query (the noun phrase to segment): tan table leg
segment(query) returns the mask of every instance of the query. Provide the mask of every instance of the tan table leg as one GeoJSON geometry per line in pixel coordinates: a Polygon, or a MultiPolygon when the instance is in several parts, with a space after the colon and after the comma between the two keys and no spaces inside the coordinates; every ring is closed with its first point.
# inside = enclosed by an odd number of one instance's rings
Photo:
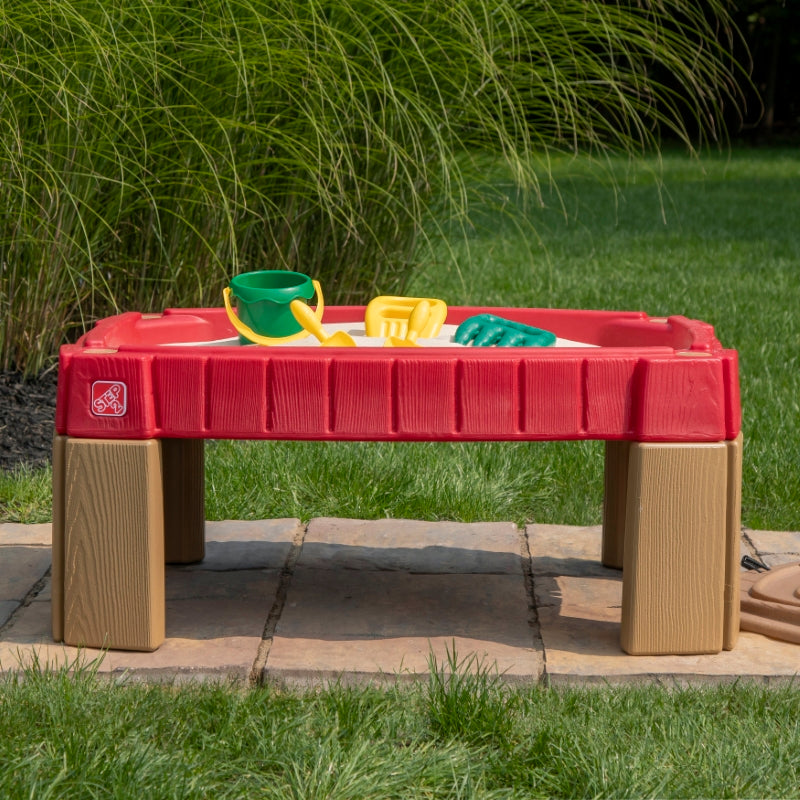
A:
{"type": "Polygon", "coordinates": [[[606,441],[605,448],[604,492],[601,562],[605,566],[619,569],[623,568],[623,560],[625,529],[625,517],[628,477],[628,465],[631,441],[606,441]]]}
{"type": "Polygon", "coordinates": [[[55,435],[53,444],[52,465],[52,544],[51,567],[51,624],[53,639],[57,642],[63,641],[64,619],[63,593],[64,587],[64,465],[67,436],[55,435]]]}
{"type": "Polygon", "coordinates": [[[136,441],[76,439],[68,438],[65,444],[63,473],[64,499],[63,545],[64,549],[64,616],[63,639],[67,644],[137,650],[154,650],[163,642],[165,631],[164,540],[161,442],[157,440],[136,441]]]}
{"type": "Polygon", "coordinates": [[[740,628],[740,615],[741,601],[740,596],[741,560],[741,493],[743,437],[741,433],[736,439],[726,442],[728,461],[728,487],[726,533],[726,559],[723,649],[732,650],[737,641],[740,628]]]}
{"type": "Polygon", "coordinates": [[[191,563],[203,560],[205,552],[204,460],[204,441],[200,439],[161,439],[163,466],[165,550],[166,563],[191,563]]]}
{"type": "Polygon", "coordinates": [[[624,650],[632,654],[693,654],[718,652],[723,648],[728,531],[728,444],[721,443],[632,443],[630,451],[624,551],[621,643],[624,650]]]}

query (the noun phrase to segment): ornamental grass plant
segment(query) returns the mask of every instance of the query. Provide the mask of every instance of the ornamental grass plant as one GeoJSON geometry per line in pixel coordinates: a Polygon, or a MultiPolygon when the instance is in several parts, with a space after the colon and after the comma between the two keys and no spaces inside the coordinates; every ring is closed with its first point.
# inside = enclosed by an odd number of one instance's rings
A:
{"type": "Polygon", "coordinates": [[[320,279],[330,302],[363,301],[373,294],[401,292],[420,253],[421,222],[432,197],[450,226],[468,213],[468,190],[459,165],[464,152],[500,154],[517,186],[536,192],[551,151],[642,150],[665,130],[689,142],[693,134],[714,136],[737,91],[726,50],[729,35],[725,1],[656,0],[647,4],[585,0],[534,3],[467,0],[433,3],[416,0],[191,0],[33,0],[3,4],[0,20],[0,368],[36,371],[53,359],[59,345],[116,310],[159,311],[165,307],[219,305],[222,287],[240,270],[294,268],[320,279]]]}

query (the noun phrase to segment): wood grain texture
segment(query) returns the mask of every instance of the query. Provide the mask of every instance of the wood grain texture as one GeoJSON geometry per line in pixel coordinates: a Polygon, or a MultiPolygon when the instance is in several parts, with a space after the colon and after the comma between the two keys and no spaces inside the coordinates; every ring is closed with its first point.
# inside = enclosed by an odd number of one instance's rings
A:
{"type": "Polygon", "coordinates": [[[728,463],[726,443],[711,444],[631,444],[629,464],[624,553],[621,644],[629,654],[695,654],[720,652],[723,644],[723,611],[725,593],[728,463]]]}
{"type": "Polygon", "coordinates": [[[522,361],[522,414],[521,427],[524,431],[544,436],[555,436],[568,435],[581,428],[584,414],[582,377],[584,360],[580,358],[556,358],[522,361]]]}
{"type": "Polygon", "coordinates": [[[733,649],[738,639],[740,624],[741,603],[740,598],[741,571],[740,561],[741,523],[741,494],[743,447],[743,436],[740,432],[736,439],[726,442],[728,464],[726,535],[726,557],[723,644],[723,649],[729,650],[733,649]]]}
{"type": "Polygon", "coordinates": [[[605,448],[604,488],[602,543],[602,551],[601,560],[603,565],[611,568],[622,569],[623,565],[627,495],[628,463],[631,443],[627,441],[606,441],[605,448]]]}
{"type": "Polygon", "coordinates": [[[164,543],[161,444],[156,440],[133,441],[69,439],[66,444],[64,477],[65,508],[64,523],[64,641],[69,645],[151,651],[163,642],[165,631],[164,543]]]}
{"type": "Polygon", "coordinates": [[[710,433],[721,441],[726,438],[725,399],[722,362],[717,357],[683,357],[681,369],[676,369],[675,357],[654,357],[642,362],[640,373],[640,398],[637,404],[635,427],[637,437],[641,439],[668,439],[672,441],[698,441],[701,435],[710,433]]]}
{"type": "Polygon", "coordinates": [[[734,440],[741,431],[742,414],[741,409],[738,363],[738,352],[731,350],[725,350],[722,355],[722,361],[724,381],[726,429],[726,440],[734,440]]]}
{"type": "Polygon", "coordinates": [[[170,431],[179,430],[186,435],[194,434],[200,436],[204,434],[207,401],[205,371],[207,360],[206,356],[182,353],[164,356],[154,359],[152,368],[153,372],[154,402],[158,429],[170,431]]]}
{"type": "Polygon", "coordinates": [[[70,393],[66,411],[67,431],[59,431],[74,437],[123,438],[134,437],[142,439],[156,437],[156,426],[150,356],[130,352],[106,354],[92,353],[70,359],[69,381],[70,393]],[[95,381],[113,381],[125,384],[127,397],[127,408],[123,416],[99,416],[93,412],[92,387],[95,381]]]}
{"type": "Polygon", "coordinates": [[[456,429],[455,388],[456,376],[456,359],[431,360],[406,358],[397,362],[395,368],[396,389],[395,400],[396,430],[401,434],[417,434],[424,432],[432,435],[452,435],[456,429]]]}
{"type": "Polygon", "coordinates": [[[67,437],[55,434],[53,444],[52,467],[52,530],[51,581],[51,628],[54,641],[61,642],[64,637],[64,474],[67,437]]]}
{"type": "Polygon", "coordinates": [[[636,397],[634,376],[640,359],[635,353],[630,355],[615,355],[604,358],[587,358],[584,369],[585,418],[583,428],[587,434],[606,437],[630,435],[633,427],[633,408],[636,397]]]}
{"type": "Polygon", "coordinates": [[[221,437],[262,437],[266,431],[267,411],[267,360],[256,360],[237,353],[236,357],[210,359],[206,368],[207,382],[207,429],[219,432],[221,437]]]}
{"type": "Polygon", "coordinates": [[[392,363],[388,360],[350,360],[338,357],[331,365],[330,377],[331,397],[330,423],[331,430],[339,434],[358,435],[379,435],[391,432],[393,419],[392,408],[392,363]]]}
{"type": "Polygon", "coordinates": [[[487,359],[462,360],[457,373],[458,423],[460,432],[469,435],[510,435],[518,432],[518,363],[506,360],[487,359]]]}
{"type": "Polygon", "coordinates": [[[329,383],[328,362],[324,360],[311,361],[299,358],[272,359],[268,372],[268,392],[269,406],[268,429],[277,435],[298,435],[316,437],[325,435],[329,429],[329,383]]]}
{"type": "Polygon", "coordinates": [[[162,452],[165,547],[165,563],[195,563],[203,560],[205,553],[204,456],[204,441],[200,439],[162,439],[161,444],[162,452]]]}

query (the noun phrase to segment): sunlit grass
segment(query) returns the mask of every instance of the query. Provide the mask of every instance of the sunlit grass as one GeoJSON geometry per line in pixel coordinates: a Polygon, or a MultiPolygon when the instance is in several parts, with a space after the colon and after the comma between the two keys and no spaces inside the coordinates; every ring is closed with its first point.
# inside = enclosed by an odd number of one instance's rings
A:
{"type": "Polygon", "coordinates": [[[11,471],[0,470],[0,520],[27,523],[49,522],[52,517],[52,471],[50,467],[33,468],[23,465],[11,471]]]}
{"type": "Polygon", "coordinates": [[[571,497],[570,509],[577,524],[592,524],[600,515],[602,500],[602,450],[594,443],[569,443],[583,455],[578,475],[571,472],[572,455],[562,443],[456,443],[240,442],[220,441],[207,446],[207,513],[210,519],[297,517],[306,520],[319,515],[373,519],[384,517],[461,521],[510,520],[523,524],[541,516],[547,508],[560,505],[559,495],[571,497]]]}
{"type": "Polygon", "coordinates": [[[305,692],[208,684],[177,687],[114,682],[97,674],[94,665],[78,665],[74,674],[34,665],[19,677],[0,680],[0,793],[4,797],[99,797],[216,798],[420,798],[657,797],[669,798],[800,797],[800,689],[739,684],[707,688],[611,687],[573,689],[513,688],[498,680],[493,666],[470,663],[453,651],[445,664],[432,663],[431,678],[406,687],[358,688],[334,685],[305,692]]]}
{"type": "MultiPolygon", "coordinates": [[[[708,155],[696,162],[677,151],[666,151],[660,164],[654,159],[635,162],[612,158],[604,170],[583,160],[563,159],[552,164],[557,189],[544,195],[542,207],[522,204],[509,181],[487,168],[497,198],[506,200],[502,215],[493,205],[478,216],[469,241],[455,243],[417,273],[409,289],[421,296],[444,296],[452,303],[599,309],[642,310],[655,317],[678,314],[712,323],[723,346],[738,350],[744,431],[743,522],[750,527],[783,530],[800,529],[800,485],[796,447],[800,434],[800,244],[795,221],[800,218],[800,158],[795,150],[734,150],[730,154],[708,155]],[[458,270],[451,267],[454,249],[458,270]]],[[[543,515],[553,521],[579,518],[568,498],[560,498],[543,515]]],[[[572,468],[577,471],[580,454],[576,453],[572,468]]]]}

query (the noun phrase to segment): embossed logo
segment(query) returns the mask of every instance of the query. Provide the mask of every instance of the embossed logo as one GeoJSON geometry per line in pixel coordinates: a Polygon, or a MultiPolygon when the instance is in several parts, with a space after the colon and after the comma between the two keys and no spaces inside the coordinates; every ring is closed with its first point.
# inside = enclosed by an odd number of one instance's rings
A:
{"type": "Polygon", "coordinates": [[[91,410],[94,415],[101,416],[124,416],[127,410],[127,387],[125,383],[118,381],[96,381],[92,384],[91,395],[91,410]]]}

